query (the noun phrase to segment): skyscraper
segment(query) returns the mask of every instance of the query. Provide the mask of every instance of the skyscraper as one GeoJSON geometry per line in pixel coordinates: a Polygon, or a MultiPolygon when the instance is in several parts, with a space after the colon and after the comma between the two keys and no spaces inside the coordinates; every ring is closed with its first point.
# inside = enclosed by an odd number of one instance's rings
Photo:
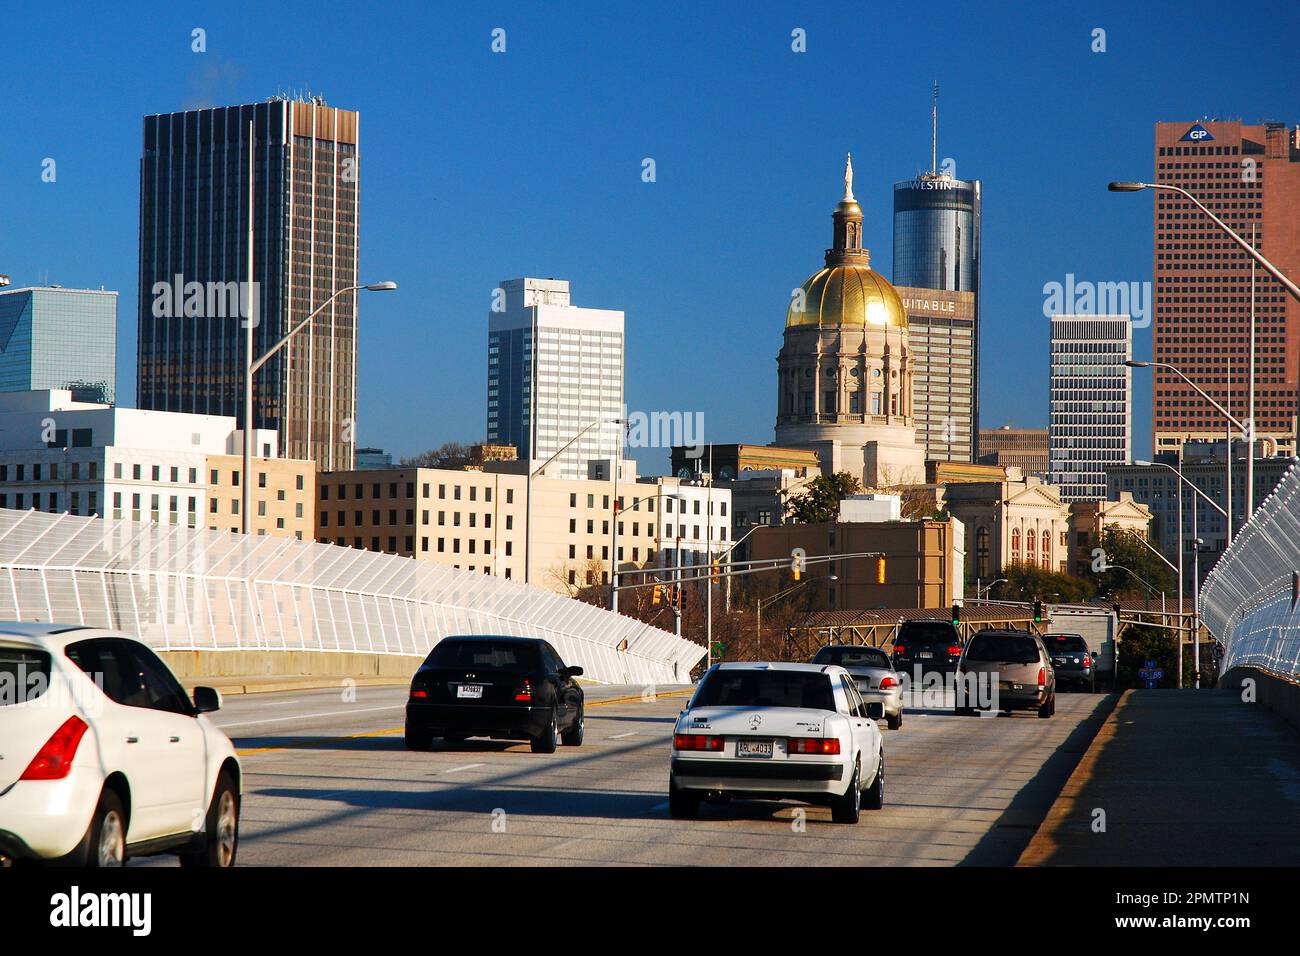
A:
{"type": "Polygon", "coordinates": [[[36,287],[0,290],[0,391],[71,390],[76,401],[115,404],[117,291],[36,287]]]}
{"type": "Polygon", "coordinates": [[[1049,448],[1049,483],[1059,486],[1062,502],[1104,500],[1106,496],[1106,471],[1109,466],[1128,462],[1131,452],[1131,369],[1124,364],[1132,357],[1132,323],[1129,316],[1054,315],[1051,319],[1051,354],[1049,448]]]}
{"type": "MultiPolygon", "coordinates": [[[[1156,191],[1154,219],[1153,359],[1176,366],[1242,421],[1251,416],[1246,402],[1252,260],[1184,197],[1169,191],[1156,191]]],[[[1289,276],[1300,275],[1300,132],[1278,123],[1205,122],[1160,122],[1155,127],[1155,181],[1184,187],[1243,238],[1254,236],[1258,249],[1289,276]]],[[[1281,452],[1295,455],[1300,361],[1300,306],[1272,276],[1257,268],[1255,308],[1257,318],[1255,434],[1276,439],[1281,452]]],[[[1188,439],[1224,440],[1226,420],[1171,371],[1155,368],[1153,386],[1153,432],[1155,452],[1177,450],[1188,439]]]]}
{"type": "Polygon", "coordinates": [[[978,427],[981,182],[958,180],[938,164],[936,84],[931,169],[913,179],[894,183],[893,281],[908,308],[911,341],[916,364],[914,391],[917,440],[925,446],[926,458],[968,462],[974,459],[978,427]]]}
{"type": "Polygon", "coordinates": [[[624,315],[621,311],[580,308],[571,304],[568,280],[520,278],[502,282],[494,310],[489,313],[488,348],[487,442],[516,446],[520,460],[531,461],[530,468],[539,466],[581,433],[548,470],[550,477],[588,478],[588,462],[595,460],[615,461],[620,454],[620,426],[610,423],[623,417],[624,315]]]}
{"type": "MultiPolygon", "coordinates": [[[[253,211],[255,299],[255,357],[262,354],[338,290],[357,284],[359,153],[357,112],[328,107],[319,97],[308,101],[274,98],[264,103],[145,116],[141,170],[138,373],[138,403],[141,408],[235,416],[243,414],[244,330],[241,319],[247,273],[249,128],[252,123],[255,160],[253,211]]],[[[338,298],[255,376],[254,427],[278,430],[280,456],[314,459],[323,471],[353,467],[356,406],[356,292],[338,298]]]]}

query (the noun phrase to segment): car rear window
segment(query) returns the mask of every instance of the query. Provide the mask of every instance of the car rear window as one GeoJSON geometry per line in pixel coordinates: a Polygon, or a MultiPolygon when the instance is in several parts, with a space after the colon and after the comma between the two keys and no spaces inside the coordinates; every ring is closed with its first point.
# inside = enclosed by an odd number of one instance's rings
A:
{"type": "Polygon", "coordinates": [[[0,707],[37,699],[43,695],[49,687],[51,660],[48,654],[35,648],[6,646],[0,646],[0,707]]]}
{"type": "Polygon", "coordinates": [[[433,648],[425,662],[425,666],[440,668],[467,668],[483,670],[539,670],[540,657],[538,645],[505,641],[445,639],[433,648]]]}
{"type": "Polygon", "coordinates": [[[692,707],[723,706],[758,707],[763,706],[818,709],[832,711],[836,709],[830,679],[826,674],[813,672],[725,669],[713,671],[700,688],[693,703],[692,707]]]}
{"type": "Polygon", "coordinates": [[[1032,637],[1020,635],[1000,634],[977,634],[972,640],[967,652],[967,661],[1010,663],[1032,663],[1039,660],[1038,645],[1032,637]]]}
{"type": "Polygon", "coordinates": [[[949,645],[957,642],[958,635],[951,624],[937,622],[906,622],[901,626],[895,643],[904,645],[913,644],[940,644],[949,645]]]}
{"type": "Polygon", "coordinates": [[[848,667],[891,667],[888,656],[880,649],[849,646],[838,646],[836,647],[825,647],[818,651],[813,660],[817,664],[831,664],[848,667]]]}
{"type": "Polygon", "coordinates": [[[1087,651],[1088,647],[1085,640],[1081,636],[1075,635],[1050,635],[1047,639],[1051,648],[1056,651],[1065,651],[1070,652],[1087,651]]]}

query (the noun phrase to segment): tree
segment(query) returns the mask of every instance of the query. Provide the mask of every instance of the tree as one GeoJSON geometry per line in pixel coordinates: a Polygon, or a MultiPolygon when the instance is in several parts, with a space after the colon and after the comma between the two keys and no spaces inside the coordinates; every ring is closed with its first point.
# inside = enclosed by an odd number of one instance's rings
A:
{"type": "Polygon", "coordinates": [[[1173,576],[1167,565],[1146,546],[1133,531],[1126,529],[1108,529],[1103,533],[1101,545],[1106,561],[1101,563],[1101,555],[1095,555],[1093,567],[1098,595],[1131,595],[1146,598],[1158,599],[1160,592],[1170,592],[1174,586],[1173,576]]]}
{"type": "Polygon", "coordinates": [[[401,458],[400,467],[431,468],[456,467],[469,463],[472,452],[472,446],[461,442],[449,441],[435,448],[410,457],[401,458]]]}
{"type": "MultiPolygon", "coordinates": [[[[1177,650],[1175,638],[1170,631],[1139,625],[1133,625],[1126,629],[1118,644],[1119,654],[1115,678],[1117,688],[1145,687],[1138,672],[1150,661],[1165,672],[1158,687],[1177,687],[1177,650]]],[[[1185,671],[1185,680],[1189,679],[1191,671],[1185,671]]]]}
{"type": "Polygon", "coordinates": [[[847,472],[840,472],[830,476],[820,476],[807,483],[805,493],[788,500],[786,507],[786,517],[794,523],[806,524],[838,521],[840,503],[844,497],[861,492],[862,488],[859,480],[847,472]]]}
{"type": "Polygon", "coordinates": [[[990,593],[991,597],[1006,600],[1029,601],[1039,599],[1051,603],[1078,603],[1086,601],[1096,593],[1094,582],[1024,563],[1012,563],[1002,569],[1001,576],[1007,580],[997,585],[990,593]]]}

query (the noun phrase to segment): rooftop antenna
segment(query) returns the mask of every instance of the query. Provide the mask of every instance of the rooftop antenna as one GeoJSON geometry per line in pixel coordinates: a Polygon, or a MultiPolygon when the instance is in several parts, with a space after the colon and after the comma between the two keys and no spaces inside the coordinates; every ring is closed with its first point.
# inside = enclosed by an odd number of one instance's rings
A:
{"type": "Polygon", "coordinates": [[[931,175],[937,175],[937,104],[939,92],[938,84],[936,79],[933,88],[932,123],[932,162],[931,175]]]}

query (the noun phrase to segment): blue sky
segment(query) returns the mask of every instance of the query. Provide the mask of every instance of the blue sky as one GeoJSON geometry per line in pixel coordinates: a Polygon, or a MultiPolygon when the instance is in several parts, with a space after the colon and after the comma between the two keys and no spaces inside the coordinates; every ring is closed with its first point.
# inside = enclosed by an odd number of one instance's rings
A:
{"type": "MultiPolygon", "coordinates": [[[[1152,177],[1153,122],[1203,117],[1300,121],[1300,66],[1292,47],[1300,22],[1295,1],[1255,3],[1249,18],[1219,3],[957,4],[927,8],[909,3],[609,3],[563,4],[172,3],[107,10],[51,3],[10,5],[5,14],[5,120],[0,162],[0,269],[19,285],[40,282],[119,289],[119,396],[134,398],[139,150],[142,115],[197,106],[256,102],[280,90],[309,89],[361,114],[362,280],[396,279],[401,291],[362,299],[359,441],[401,454],[484,435],[486,312],[498,281],[523,274],[569,278],[576,305],[626,310],[628,334],[626,395],[630,410],[703,410],[708,440],[772,441],[775,365],[789,292],[820,266],[848,150],[875,268],[891,275],[890,185],[929,165],[930,83],[941,85],[939,156],[955,159],[958,177],[982,179],[984,189],[982,424],[1046,425],[1048,324],[1042,313],[1044,283],[1066,278],[1143,282],[1151,278],[1151,199],[1106,193],[1108,179],[1152,177]],[[491,53],[491,30],[506,29],[506,53],[491,53]],[[206,30],[207,53],[190,51],[195,27],[206,30]],[[806,30],[807,53],[791,52],[793,29],[806,30]],[[57,181],[41,182],[42,160],[56,159],[57,181]],[[641,182],[645,157],[655,159],[657,182],[641,182]],[[1096,28],[1105,30],[1106,52],[1090,51],[1096,28]]],[[[1150,447],[1150,389],[1145,373],[1137,373],[1135,453],[1150,447]]],[[[641,451],[642,471],[666,471],[666,451],[641,451]]],[[[1149,357],[1150,331],[1140,330],[1135,351],[1149,357]]]]}

